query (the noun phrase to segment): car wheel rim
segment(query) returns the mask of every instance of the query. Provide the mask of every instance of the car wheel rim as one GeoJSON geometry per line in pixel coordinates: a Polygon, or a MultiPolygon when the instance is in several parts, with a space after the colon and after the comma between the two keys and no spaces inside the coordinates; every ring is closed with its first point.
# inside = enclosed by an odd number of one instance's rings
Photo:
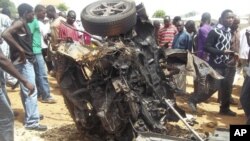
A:
{"type": "Polygon", "coordinates": [[[121,2],[116,3],[118,2],[109,3],[111,2],[104,2],[90,10],[93,15],[100,16],[108,16],[117,15],[121,13],[122,13],[127,10],[128,6],[124,2],[120,1],[121,2]]]}

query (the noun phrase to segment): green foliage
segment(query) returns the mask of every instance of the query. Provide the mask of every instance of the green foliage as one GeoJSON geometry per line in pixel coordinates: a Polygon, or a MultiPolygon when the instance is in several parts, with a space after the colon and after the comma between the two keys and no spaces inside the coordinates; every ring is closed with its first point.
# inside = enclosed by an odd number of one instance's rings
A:
{"type": "Polygon", "coordinates": [[[196,11],[192,11],[187,13],[183,16],[186,18],[196,16],[198,13],[196,11]]]}
{"type": "Polygon", "coordinates": [[[15,16],[17,12],[17,10],[15,4],[9,0],[0,0],[0,8],[7,7],[8,7],[11,13],[11,16],[14,17],[15,17],[15,16]]]}
{"type": "Polygon", "coordinates": [[[166,14],[164,10],[158,10],[154,12],[153,17],[154,18],[163,18],[167,15],[166,14]]]}
{"type": "Polygon", "coordinates": [[[8,7],[9,6],[11,2],[8,0],[0,0],[0,6],[1,8],[6,7],[8,7]]]}
{"type": "Polygon", "coordinates": [[[68,8],[64,3],[60,3],[57,7],[58,10],[63,11],[67,11],[68,9],[68,8]]]}

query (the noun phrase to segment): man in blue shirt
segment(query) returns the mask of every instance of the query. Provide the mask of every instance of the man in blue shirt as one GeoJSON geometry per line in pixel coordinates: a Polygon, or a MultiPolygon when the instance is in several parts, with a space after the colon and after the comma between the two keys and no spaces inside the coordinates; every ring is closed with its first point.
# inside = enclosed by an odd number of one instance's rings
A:
{"type": "Polygon", "coordinates": [[[184,30],[184,22],[180,20],[180,21],[177,22],[176,25],[178,32],[178,33],[179,34],[175,35],[172,46],[173,49],[181,49],[190,50],[191,52],[192,46],[192,39],[190,35],[184,30]]]}

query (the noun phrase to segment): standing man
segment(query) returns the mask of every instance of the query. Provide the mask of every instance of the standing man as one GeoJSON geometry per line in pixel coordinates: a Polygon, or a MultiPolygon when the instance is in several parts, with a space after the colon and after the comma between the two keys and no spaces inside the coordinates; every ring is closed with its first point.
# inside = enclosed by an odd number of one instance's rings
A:
{"type": "Polygon", "coordinates": [[[158,40],[159,40],[159,46],[162,47],[167,48],[171,48],[172,46],[172,44],[174,37],[177,33],[178,32],[175,26],[171,24],[171,21],[170,16],[165,16],[163,20],[164,20],[164,26],[161,30],[160,28],[158,40]]]}
{"type": "Polygon", "coordinates": [[[59,38],[65,40],[69,37],[72,38],[73,41],[77,41],[77,43],[80,39],[80,38],[79,34],[77,30],[75,30],[76,28],[74,24],[76,20],[76,15],[75,11],[71,10],[70,10],[67,15],[66,17],[67,19],[66,18],[66,23],[64,22],[61,23],[59,29],[59,38]]]}
{"type": "Polygon", "coordinates": [[[196,104],[206,101],[209,98],[217,91],[221,94],[221,104],[219,113],[223,115],[232,116],[236,116],[236,113],[230,110],[230,100],[232,91],[232,87],[233,79],[234,79],[232,67],[229,67],[228,64],[230,59],[230,55],[234,55],[235,53],[236,52],[230,50],[231,48],[231,31],[230,27],[232,26],[234,19],[234,15],[232,11],[230,10],[224,10],[221,15],[220,19],[220,23],[213,29],[209,32],[204,49],[209,53],[210,53],[209,63],[212,68],[225,78],[219,80],[215,79],[210,76],[207,76],[208,89],[204,89],[205,93],[204,94],[199,96],[200,97],[195,97],[195,103],[193,103],[193,107],[196,107],[196,104]]]}
{"type": "MultiPolygon", "coordinates": [[[[14,117],[13,112],[8,101],[7,94],[5,87],[6,86],[1,84],[3,83],[0,83],[0,126],[0,141],[14,141],[14,117]]],[[[27,90],[28,92],[28,96],[30,96],[32,97],[33,92],[34,94],[35,87],[24,78],[15,68],[8,58],[6,58],[0,48],[0,71],[4,71],[2,69],[10,74],[19,80],[27,90]]],[[[1,81],[3,78],[4,80],[3,76],[0,76],[1,81]]]]}
{"type": "MultiPolygon", "coordinates": [[[[173,50],[174,49],[191,50],[192,48],[192,39],[190,35],[184,29],[184,23],[181,19],[180,21],[177,21],[176,26],[177,26],[178,34],[175,35],[172,46],[173,50]]],[[[182,94],[186,94],[186,75],[183,71],[176,75],[174,75],[174,80],[177,86],[177,90],[176,93],[182,94]]],[[[181,70],[185,67],[184,65],[180,65],[176,64],[178,65],[177,67],[181,70]]]]}
{"type": "MultiPolygon", "coordinates": [[[[10,46],[11,59],[13,63],[18,70],[28,81],[34,85],[36,84],[35,81],[35,75],[33,63],[35,62],[35,58],[32,49],[32,36],[28,27],[27,23],[32,22],[32,21],[34,17],[33,7],[25,3],[18,5],[18,7],[19,19],[14,22],[11,27],[7,28],[3,33],[2,36],[10,46]]],[[[25,113],[24,125],[27,130],[32,130],[43,131],[47,130],[47,126],[41,125],[39,123],[40,117],[38,109],[37,98],[37,91],[36,87],[35,89],[31,96],[29,96],[29,90],[24,86],[26,85],[22,83],[20,84],[21,96],[22,102],[24,107],[25,113]]]]}
{"type": "MultiPolygon", "coordinates": [[[[3,32],[6,28],[10,27],[12,22],[9,16],[7,15],[5,15],[10,13],[8,12],[7,8],[3,8],[4,12],[3,10],[1,14],[0,12],[0,31],[3,32]],[[3,12],[6,13],[6,14],[3,14],[3,12]]],[[[9,58],[9,47],[7,43],[1,38],[0,38],[1,40],[1,42],[0,46],[4,55],[5,55],[5,57],[9,58]]]]}
{"type": "Polygon", "coordinates": [[[160,28],[161,28],[161,24],[159,20],[155,20],[154,22],[153,20],[154,32],[155,40],[157,45],[159,45],[159,38],[158,40],[159,34],[158,36],[159,32],[160,28]]]}
{"type": "MultiPolygon", "coordinates": [[[[210,25],[211,21],[211,14],[206,12],[202,14],[201,21],[201,26],[198,31],[197,40],[197,46],[195,50],[194,48],[194,51],[198,57],[206,61],[208,61],[208,53],[204,51],[205,45],[205,44],[208,34],[212,29],[212,26],[210,25]]],[[[189,101],[188,103],[193,112],[197,112],[196,105],[199,101],[200,98],[205,97],[203,96],[207,94],[207,87],[206,76],[200,75],[202,74],[197,74],[197,77],[194,81],[194,91],[192,95],[190,96],[189,101]]]]}
{"type": "MultiPolygon", "coordinates": [[[[242,88],[240,97],[240,101],[243,109],[247,118],[247,120],[246,124],[249,125],[250,125],[250,102],[249,104],[250,96],[250,67],[249,63],[250,63],[249,61],[250,57],[249,59],[250,54],[248,54],[248,67],[245,68],[246,75],[242,88]]],[[[250,32],[248,29],[245,33],[247,41],[248,47],[250,47],[250,32]]]]}
{"type": "Polygon", "coordinates": [[[209,64],[220,74],[225,78],[221,80],[217,80],[210,78],[212,77],[208,77],[209,87],[209,94],[210,96],[218,90],[219,95],[220,93],[221,99],[220,114],[231,116],[236,116],[236,113],[230,110],[230,101],[232,90],[232,86],[235,72],[233,68],[229,66],[230,61],[230,57],[236,55],[234,54],[238,54],[234,51],[231,51],[231,31],[230,27],[232,26],[234,19],[234,15],[232,11],[230,10],[224,10],[221,15],[220,20],[221,21],[214,29],[209,32],[206,43],[205,48],[205,49],[210,55],[209,64]]]}
{"type": "MultiPolygon", "coordinates": [[[[229,56],[230,57],[228,62],[227,65],[229,67],[231,67],[230,71],[232,71],[232,74],[235,79],[236,69],[236,68],[238,64],[239,59],[239,55],[237,54],[239,54],[240,42],[240,34],[238,29],[239,27],[240,22],[240,18],[236,16],[235,15],[233,23],[231,27],[231,31],[232,37],[231,42],[231,46],[230,50],[234,51],[236,53],[229,56]]],[[[230,100],[230,104],[237,105],[236,101],[231,97],[230,100]]],[[[232,84],[232,86],[234,82],[233,80],[232,84]]]]}
{"type": "Polygon", "coordinates": [[[201,26],[198,31],[197,40],[197,53],[196,53],[198,57],[206,61],[208,61],[208,55],[204,50],[205,46],[205,42],[207,38],[208,34],[212,29],[211,22],[211,17],[210,13],[205,12],[205,13],[202,14],[201,21],[201,26]]]}
{"type": "Polygon", "coordinates": [[[65,22],[66,22],[66,19],[64,17],[60,16],[56,13],[56,10],[54,6],[50,5],[49,4],[46,8],[47,17],[52,20],[51,25],[50,23],[51,35],[51,45],[53,50],[56,50],[58,46],[59,42],[59,28],[62,21],[65,22]]]}
{"type": "MultiPolygon", "coordinates": [[[[6,7],[5,6],[2,10],[2,13],[0,13],[0,31],[2,31],[2,32],[7,28],[11,26],[12,20],[10,18],[10,10],[6,7]]],[[[14,89],[18,86],[18,82],[16,78],[13,77],[7,73],[4,73],[5,78],[5,82],[9,85],[10,85],[12,89],[14,89]]],[[[0,43],[0,48],[1,48],[4,55],[6,55],[4,56],[8,58],[10,57],[10,53],[9,53],[10,51],[9,46],[6,42],[6,41],[1,38],[3,37],[0,37],[1,42],[0,43]]]]}
{"type": "Polygon", "coordinates": [[[42,44],[43,40],[42,35],[39,24],[38,19],[42,21],[45,17],[46,11],[45,7],[41,5],[37,5],[35,8],[35,13],[36,17],[34,19],[31,23],[28,23],[29,28],[32,34],[32,49],[35,56],[36,61],[34,63],[35,76],[37,89],[38,91],[38,96],[41,96],[42,100],[40,101],[43,103],[47,103],[52,104],[57,102],[52,98],[52,97],[50,93],[50,88],[48,80],[48,75],[45,66],[45,62],[42,53],[42,44]]]}
{"type": "MultiPolygon", "coordinates": [[[[47,17],[52,20],[52,21],[50,25],[51,35],[51,39],[49,48],[50,52],[52,50],[57,50],[57,49],[59,46],[60,41],[58,40],[59,38],[59,31],[60,25],[61,23],[66,21],[66,19],[60,16],[56,13],[56,10],[54,6],[50,5],[49,4],[46,8],[47,17]]],[[[54,63],[54,69],[56,73],[56,78],[59,83],[61,75],[62,74],[64,70],[59,68],[61,67],[60,66],[63,62],[59,59],[62,59],[58,57],[60,56],[51,55],[52,62],[54,63]]]]}
{"type": "Polygon", "coordinates": [[[177,22],[176,25],[178,32],[179,33],[175,35],[172,46],[173,49],[182,49],[191,51],[192,49],[192,39],[189,33],[187,33],[184,29],[184,22],[181,20],[177,22]]]}
{"type": "MultiPolygon", "coordinates": [[[[245,28],[240,31],[240,42],[239,57],[240,60],[237,72],[239,75],[240,73],[241,72],[242,68],[247,67],[248,65],[248,61],[249,47],[247,42],[246,31],[249,30],[250,30],[250,26],[249,26],[245,28]]],[[[246,71],[243,69],[243,76],[246,77],[246,71]]]]}

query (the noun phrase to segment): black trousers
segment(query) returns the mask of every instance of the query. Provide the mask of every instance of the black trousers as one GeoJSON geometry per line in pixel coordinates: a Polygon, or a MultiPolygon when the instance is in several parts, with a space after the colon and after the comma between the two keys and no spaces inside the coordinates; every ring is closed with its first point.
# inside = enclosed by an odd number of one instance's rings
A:
{"type": "Polygon", "coordinates": [[[246,77],[243,84],[240,97],[240,101],[242,105],[242,107],[244,111],[247,118],[247,124],[250,124],[250,77],[248,76],[246,76],[246,77]]]}
{"type": "Polygon", "coordinates": [[[217,90],[220,95],[221,95],[221,103],[220,110],[223,111],[229,110],[230,104],[230,99],[232,92],[233,83],[236,70],[236,68],[234,67],[228,67],[224,68],[214,68],[217,72],[223,76],[224,76],[224,79],[220,79],[220,80],[212,78],[211,76],[203,77],[198,78],[197,91],[191,96],[189,100],[194,103],[197,104],[205,101],[211,97],[217,90]]]}

